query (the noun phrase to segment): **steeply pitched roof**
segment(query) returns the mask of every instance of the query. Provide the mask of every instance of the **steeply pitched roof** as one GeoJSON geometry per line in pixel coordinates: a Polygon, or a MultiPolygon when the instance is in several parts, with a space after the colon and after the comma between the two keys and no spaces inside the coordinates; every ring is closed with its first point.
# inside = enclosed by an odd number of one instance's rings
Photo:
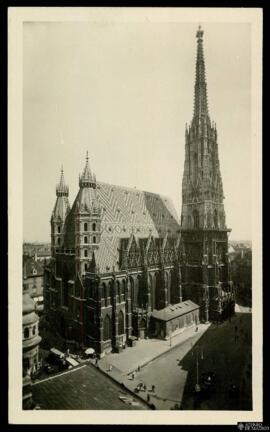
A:
{"type": "Polygon", "coordinates": [[[62,197],[57,197],[55,205],[53,210],[52,217],[56,218],[60,218],[63,222],[65,220],[66,214],[69,208],[69,204],[68,197],[66,196],[60,196],[62,197]]]}
{"type": "Polygon", "coordinates": [[[190,300],[185,300],[185,301],[174,305],[170,305],[164,309],[158,310],[153,311],[152,316],[154,318],[164,321],[168,321],[175,318],[179,317],[199,308],[199,306],[190,300]]]}
{"type": "MultiPolygon", "coordinates": [[[[180,228],[178,216],[173,205],[171,200],[167,197],[158,194],[142,191],[135,189],[97,182],[97,199],[101,212],[101,242],[98,249],[95,253],[96,262],[101,272],[112,271],[113,265],[117,271],[118,265],[120,238],[129,238],[132,233],[138,238],[147,238],[150,234],[155,238],[165,236],[168,231],[169,236],[176,237],[180,228]]],[[[66,227],[65,248],[75,249],[75,224],[76,210],[79,208],[91,208],[93,205],[93,194],[91,188],[81,188],[78,193],[66,222],[66,227]]]]}

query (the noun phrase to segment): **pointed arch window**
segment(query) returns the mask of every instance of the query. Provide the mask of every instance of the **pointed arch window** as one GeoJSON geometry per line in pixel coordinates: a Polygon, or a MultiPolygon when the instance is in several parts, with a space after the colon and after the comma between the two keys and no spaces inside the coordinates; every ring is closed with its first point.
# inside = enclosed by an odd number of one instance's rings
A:
{"type": "Polygon", "coordinates": [[[120,302],[121,300],[121,294],[120,287],[120,283],[117,279],[116,284],[116,294],[118,295],[119,299],[120,302]]]}
{"type": "Polygon", "coordinates": [[[85,248],[84,253],[84,257],[88,257],[88,252],[85,248]]]}
{"type": "Polygon", "coordinates": [[[92,241],[95,245],[96,243],[96,236],[93,236],[93,241],[92,241]]]}
{"type": "Polygon", "coordinates": [[[61,227],[59,226],[57,228],[59,234],[61,231],[61,227]]]}
{"type": "Polygon", "coordinates": [[[199,214],[198,210],[194,210],[193,213],[193,220],[194,228],[199,228],[199,214]]]}
{"type": "Polygon", "coordinates": [[[132,311],[135,307],[134,302],[135,293],[134,292],[134,280],[131,276],[130,279],[130,293],[131,301],[131,305],[132,311]]]}
{"type": "Polygon", "coordinates": [[[59,238],[57,240],[59,246],[61,243],[61,239],[59,238]]]}
{"type": "Polygon", "coordinates": [[[104,320],[104,328],[103,337],[104,341],[112,339],[111,338],[111,320],[109,316],[107,314],[104,320]]]}
{"type": "Polygon", "coordinates": [[[96,223],[93,223],[92,226],[92,231],[96,231],[96,223]]]}
{"type": "Polygon", "coordinates": [[[218,228],[218,214],[216,208],[214,211],[214,224],[215,228],[218,228]]]}
{"type": "Polygon", "coordinates": [[[88,239],[86,235],[84,238],[84,242],[85,244],[88,243],[88,239]]]}
{"type": "Polygon", "coordinates": [[[69,289],[68,285],[69,277],[69,272],[67,267],[65,264],[63,272],[63,283],[62,300],[62,304],[67,307],[68,305],[68,301],[69,289]]]}
{"type": "Polygon", "coordinates": [[[123,279],[120,287],[121,293],[121,294],[125,294],[126,290],[126,283],[125,279],[123,279]]]}
{"type": "Polygon", "coordinates": [[[211,228],[212,222],[211,218],[211,214],[210,209],[207,214],[207,228],[211,228]]]}
{"type": "Polygon", "coordinates": [[[106,284],[104,283],[102,283],[101,288],[101,297],[102,299],[106,297],[106,284]]]}
{"type": "Polygon", "coordinates": [[[84,223],[84,231],[88,231],[88,224],[86,223],[84,223]]]}
{"type": "Polygon", "coordinates": [[[123,310],[120,310],[118,318],[118,334],[121,335],[125,333],[124,319],[124,315],[122,311],[123,310]]]}

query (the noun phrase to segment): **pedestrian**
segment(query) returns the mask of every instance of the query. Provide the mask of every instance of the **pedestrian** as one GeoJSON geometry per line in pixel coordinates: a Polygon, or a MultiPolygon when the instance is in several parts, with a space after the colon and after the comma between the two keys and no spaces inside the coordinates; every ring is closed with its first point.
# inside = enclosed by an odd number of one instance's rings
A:
{"type": "Polygon", "coordinates": [[[109,368],[109,372],[113,371],[112,370],[112,365],[110,365],[109,368]]]}
{"type": "Polygon", "coordinates": [[[132,376],[132,380],[136,379],[135,378],[135,373],[133,371],[132,376]]]}
{"type": "Polygon", "coordinates": [[[148,392],[147,394],[147,401],[149,404],[150,400],[150,396],[148,392]]]}
{"type": "Polygon", "coordinates": [[[145,384],[144,384],[143,388],[146,393],[147,389],[147,388],[145,384]]]}
{"type": "Polygon", "coordinates": [[[138,370],[139,373],[140,371],[140,367],[139,365],[137,370],[138,370]]]}
{"type": "Polygon", "coordinates": [[[95,365],[98,366],[98,358],[96,356],[95,361],[95,365]]]}
{"type": "Polygon", "coordinates": [[[154,394],[155,390],[155,385],[152,385],[152,391],[154,394]]]}
{"type": "Polygon", "coordinates": [[[196,329],[195,331],[198,332],[198,326],[197,324],[196,329]]]}

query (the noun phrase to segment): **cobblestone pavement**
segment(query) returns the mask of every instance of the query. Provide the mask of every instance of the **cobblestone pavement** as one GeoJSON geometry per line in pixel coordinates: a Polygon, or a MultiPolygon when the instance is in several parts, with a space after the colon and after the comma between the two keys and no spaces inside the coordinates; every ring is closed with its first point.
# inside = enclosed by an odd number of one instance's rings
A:
{"type": "Polygon", "coordinates": [[[250,371],[251,359],[250,354],[251,344],[250,319],[252,314],[243,312],[237,313],[235,317],[221,324],[200,325],[199,331],[195,333],[194,328],[187,329],[182,335],[177,335],[173,342],[147,340],[139,341],[136,347],[126,349],[120,354],[111,354],[99,361],[99,368],[134,393],[139,382],[145,384],[147,390],[136,393],[140,398],[154,405],[155,409],[166,410],[178,408],[185,409],[250,409],[251,397],[251,378],[250,371]],[[202,347],[203,355],[199,362],[200,374],[211,369],[216,373],[218,382],[212,394],[198,399],[194,393],[194,388],[196,381],[196,346],[202,347]],[[229,397],[228,389],[231,382],[236,383],[240,391],[238,396],[229,397]],[[130,372],[136,370],[140,365],[140,370],[135,373],[134,380],[130,372]],[[237,338],[235,341],[235,331],[237,327],[237,338]],[[152,385],[156,387],[152,392],[152,385]]]}
{"type": "Polygon", "coordinates": [[[164,341],[151,339],[138,341],[136,346],[132,348],[128,348],[120,354],[111,354],[98,361],[98,368],[106,374],[110,375],[114,379],[130,391],[134,392],[138,384],[142,383],[146,385],[146,391],[139,391],[136,395],[148,403],[154,405],[155,409],[160,409],[167,410],[173,408],[177,403],[179,406],[187,372],[180,369],[178,363],[181,359],[202,336],[211,324],[200,324],[197,332],[195,332],[195,327],[191,327],[181,334],[177,335],[170,340],[164,341]],[[132,379],[132,372],[140,367],[140,371],[135,373],[134,379],[132,379]],[[152,392],[152,385],[156,385],[156,390],[152,392]],[[166,373],[162,372],[167,369],[166,373]]]}
{"type": "Polygon", "coordinates": [[[113,353],[107,355],[98,362],[105,367],[110,365],[114,367],[124,375],[128,375],[139,367],[142,367],[157,357],[170,350],[190,338],[196,340],[201,337],[203,333],[207,330],[210,324],[200,324],[198,327],[198,332],[195,332],[195,327],[193,326],[187,329],[183,332],[179,333],[168,340],[149,339],[145,339],[137,341],[136,346],[131,348],[129,347],[119,354],[113,353]]]}

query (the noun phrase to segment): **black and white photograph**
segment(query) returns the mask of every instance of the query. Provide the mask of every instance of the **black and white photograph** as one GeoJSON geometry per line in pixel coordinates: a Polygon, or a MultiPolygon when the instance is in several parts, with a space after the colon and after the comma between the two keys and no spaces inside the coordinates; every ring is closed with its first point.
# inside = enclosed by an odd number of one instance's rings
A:
{"type": "Polygon", "coordinates": [[[9,12],[9,96],[9,218],[10,279],[9,336],[11,365],[10,392],[13,396],[9,416],[21,423],[82,422],[107,423],[115,423],[115,414],[125,423],[188,424],[198,421],[219,422],[262,421],[262,356],[261,209],[261,112],[261,73],[262,15],[259,9],[153,8],[37,8],[11,8],[9,12]]]}

